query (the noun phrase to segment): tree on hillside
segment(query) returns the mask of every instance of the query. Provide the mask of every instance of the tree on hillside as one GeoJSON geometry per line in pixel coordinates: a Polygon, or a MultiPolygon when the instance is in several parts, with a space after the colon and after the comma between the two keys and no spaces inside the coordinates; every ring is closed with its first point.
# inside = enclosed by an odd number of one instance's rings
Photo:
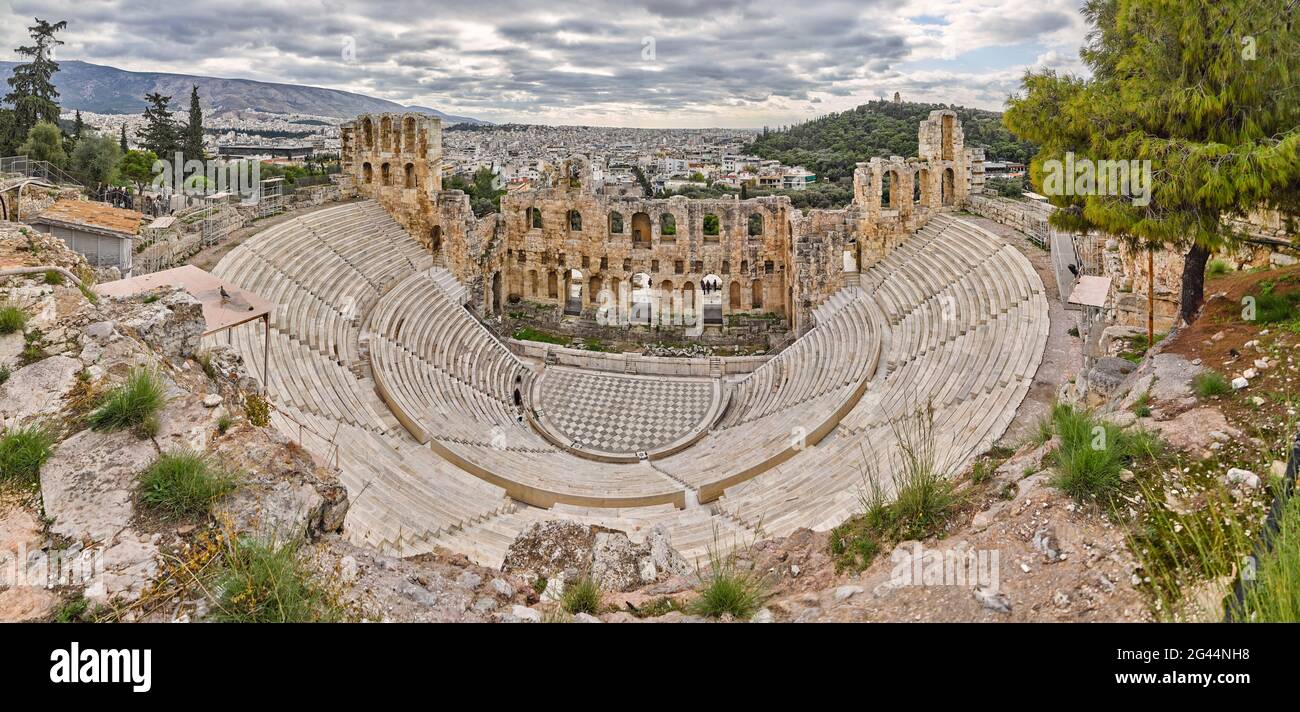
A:
{"type": "Polygon", "coordinates": [[[193,85],[190,100],[188,119],[184,129],[181,149],[186,159],[206,160],[203,144],[203,116],[198,93],[197,85],[193,85]]]}
{"type": "Polygon", "coordinates": [[[119,148],[124,155],[129,150],[129,146],[126,131],[125,123],[120,127],[119,148]]]}
{"type": "Polygon", "coordinates": [[[119,164],[119,172],[121,176],[135,185],[138,193],[143,193],[144,187],[152,181],[154,177],[153,166],[158,157],[152,150],[129,150],[123,155],[119,164]]]}
{"type": "Polygon", "coordinates": [[[64,149],[62,133],[56,124],[44,121],[40,121],[27,133],[27,139],[18,149],[18,154],[26,156],[31,160],[46,161],[61,168],[67,165],[68,157],[64,149]]]}
{"type": "Polygon", "coordinates": [[[88,186],[104,186],[114,183],[117,178],[122,154],[116,141],[106,136],[90,133],[77,142],[71,156],[71,169],[88,186]]]}
{"type": "Polygon", "coordinates": [[[173,155],[180,147],[180,131],[169,109],[170,96],[164,96],[157,92],[144,95],[148,105],[144,111],[145,125],[138,130],[136,137],[143,148],[168,161],[172,160],[173,155]]]}
{"type": "Polygon", "coordinates": [[[1051,221],[1063,229],[1097,231],[1117,235],[1144,249],[1174,248],[1185,252],[1180,317],[1191,322],[1203,301],[1205,263],[1214,249],[1246,237],[1233,234],[1223,220],[1262,207],[1300,215],[1300,16],[1295,0],[1221,0],[1215,3],[1186,3],[1175,0],[1087,0],[1083,10],[1091,29],[1081,55],[1094,75],[1087,79],[1045,71],[1026,73],[1021,94],[1011,97],[1004,121],[1016,135],[1041,145],[1031,164],[1031,180],[1058,208],[1051,221]],[[1092,161],[1150,161],[1153,179],[1148,204],[1123,194],[1051,195],[1044,182],[1067,153],[1092,161]]]}
{"type": "Polygon", "coordinates": [[[16,119],[15,112],[10,109],[0,108],[0,157],[10,156],[14,155],[20,142],[17,140],[16,131],[16,119]]]}
{"type": "Polygon", "coordinates": [[[58,64],[52,58],[53,47],[64,43],[53,36],[67,26],[66,20],[52,23],[36,18],[36,25],[27,28],[34,44],[18,47],[14,52],[31,60],[14,66],[8,81],[11,90],[4,98],[4,102],[13,107],[15,118],[14,132],[17,141],[25,141],[28,132],[39,122],[44,121],[57,125],[60,112],[56,101],[59,95],[52,81],[52,77],[58,70],[58,64]]]}

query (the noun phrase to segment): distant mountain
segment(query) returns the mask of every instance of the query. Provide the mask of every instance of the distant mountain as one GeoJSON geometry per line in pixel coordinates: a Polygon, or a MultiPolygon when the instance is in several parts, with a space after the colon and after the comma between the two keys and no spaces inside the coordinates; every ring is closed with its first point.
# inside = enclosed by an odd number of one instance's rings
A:
{"type": "Polygon", "coordinates": [[[985,147],[987,160],[1025,162],[1038,150],[1033,144],[1017,139],[1001,124],[1001,113],[949,105],[905,102],[872,101],[847,111],[827,115],[777,131],[764,130],[751,146],[754,153],[762,158],[777,159],[787,165],[802,165],[818,175],[819,179],[832,180],[852,176],[855,164],[877,156],[916,156],[918,147],[917,136],[918,125],[935,109],[953,109],[962,123],[966,145],[985,147]]]}
{"type": "MultiPolygon", "coordinates": [[[[205,112],[211,115],[247,110],[278,114],[307,114],[345,119],[364,113],[412,111],[434,115],[448,123],[488,123],[469,117],[453,116],[425,107],[407,107],[395,102],[334,89],[240,79],[229,79],[157,72],[133,72],[112,67],[72,60],[60,62],[60,70],[54,77],[62,108],[107,114],[140,113],[145,108],[144,94],[156,91],[173,97],[173,107],[183,111],[187,103],[191,86],[197,84],[205,112]]],[[[17,62],[0,61],[0,80],[7,79],[17,62]]]]}

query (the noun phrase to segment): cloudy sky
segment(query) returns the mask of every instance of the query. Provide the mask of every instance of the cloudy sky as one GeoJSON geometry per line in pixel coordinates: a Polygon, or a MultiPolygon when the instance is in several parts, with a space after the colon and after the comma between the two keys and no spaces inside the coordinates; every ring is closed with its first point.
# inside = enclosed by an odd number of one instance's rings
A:
{"type": "Polygon", "coordinates": [[[1047,66],[1079,72],[1077,52],[1085,31],[1076,0],[587,0],[569,2],[524,0],[239,0],[0,0],[0,47],[18,46],[32,17],[70,22],[57,56],[132,69],[287,82],[336,88],[500,122],[645,126],[756,126],[788,124],[899,92],[907,99],[1000,109],[1027,66],[1047,66]]]}

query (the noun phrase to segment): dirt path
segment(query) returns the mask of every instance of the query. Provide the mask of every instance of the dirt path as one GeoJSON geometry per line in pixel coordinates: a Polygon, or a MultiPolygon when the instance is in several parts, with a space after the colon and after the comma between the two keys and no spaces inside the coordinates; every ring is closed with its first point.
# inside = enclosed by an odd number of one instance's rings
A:
{"type": "Polygon", "coordinates": [[[1039,247],[1018,231],[983,217],[966,215],[961,216],[996,234],[1018,249],[1028,258],[1044,284],[1049,306],[1050,330],[1042,361],[1026,397],[1018,409],[1015,417],[998,444],[1014,448],[1031,437],[1042,417],[1048,413],[1061,385],[1076,376],[1082,362],[1082,340],[1068,332],[1078,325],[1077,312],[1066,310],[1058,292],[1050,253],[1039,247]]]}
{"type": "Polygon", "coordinates": [[[328,202],[321,205],[288,211],[270,218],[259,220],[236,230],[218,244],[202,250],[185,262],[207,271],[213,270],[223,257],[249,237],[267,228],[309,213],[346,204],[357,200],[328,202]]]}

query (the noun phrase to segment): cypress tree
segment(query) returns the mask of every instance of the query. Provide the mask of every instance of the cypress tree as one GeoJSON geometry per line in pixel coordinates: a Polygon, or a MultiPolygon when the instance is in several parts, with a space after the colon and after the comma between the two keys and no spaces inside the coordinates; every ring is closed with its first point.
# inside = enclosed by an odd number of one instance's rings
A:
{"type": "Polygon", "coordinates": [[[182,150],[187,160],[191,159],[204,160],[206,157],[203,146],[203,131],[202,122],[203,118],[197,86],[193,85],[191,91],[188,121],[185,127],[182,142],[182,150]]]}
{"type": "Polygon", "coordinates": [[[162,160],[169,161],[180,147],[180,131],[168,107],[171,97],[155,92],[144,95],[149,105],[144,111],[145,125],[137,131],[137,139],[144,149],[151,151],[162,160]]]}

